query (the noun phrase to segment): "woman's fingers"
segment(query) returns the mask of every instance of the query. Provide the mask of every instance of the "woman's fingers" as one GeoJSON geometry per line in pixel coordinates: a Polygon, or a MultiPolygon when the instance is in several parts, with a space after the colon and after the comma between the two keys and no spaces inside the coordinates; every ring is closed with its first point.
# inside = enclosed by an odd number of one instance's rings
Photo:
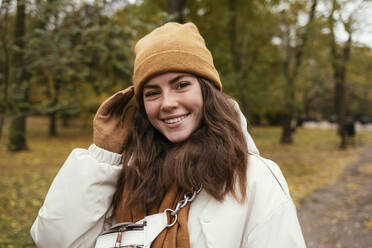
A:
{"type": "Polygon", "coordinates": [[[135,106],[129,106],[126,110],[125,114],[124,112],[123,122],[123,126],[126,127],[130,127],[130,126],[133,122],[134,116],[137,109],[135,106]]]}
{"type": "Polygon", "coordinates": [[[130,86],[130,87],[116,93],[102,103],[97,112],[98,113],[102,115],[106,115],[112,113],[116,114],[120,114],[124,112],[125,107],[134,95],[134,86],[130,86]]]}

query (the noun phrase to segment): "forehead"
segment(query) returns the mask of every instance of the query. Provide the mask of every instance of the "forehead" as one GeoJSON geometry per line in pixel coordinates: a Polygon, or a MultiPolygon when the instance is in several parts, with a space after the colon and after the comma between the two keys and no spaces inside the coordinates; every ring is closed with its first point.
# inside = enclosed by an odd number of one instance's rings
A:
{"type": "Polygon", "coordinates": [[[193,74],[181,72],[168,72],[160,74],[159,74],[149,79],[144,85],[144,87],[151,85],[156,85],[162,83],[171,83],[185,77],[189,77],[196,78],[193,74]]]}

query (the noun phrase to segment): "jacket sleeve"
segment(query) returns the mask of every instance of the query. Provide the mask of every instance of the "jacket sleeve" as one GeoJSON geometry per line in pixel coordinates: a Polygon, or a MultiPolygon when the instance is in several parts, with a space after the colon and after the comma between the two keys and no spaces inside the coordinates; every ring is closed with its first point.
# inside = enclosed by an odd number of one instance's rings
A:
{"type": "Polygon", "coordinates": [[[48,192],[44,203],[40,210],[36,219],[31,228],[31,235],[35,243],[39,247],[94,247],[96,237],[104,230],[104,226],[111,220],[108,213],[111,205],[112,198],[116,188],[116,183],[122,167],[121,160],[121,155],[104,150],[92,144],[88,150],[84,149],[74,149],[69,156],[54,179],[48,192]]]}
{"type": "Polygon", "coordinates": [[[250,187],[249,194],[253,195],[254,206],[251,209],[252,213],[250,217],[250,223],[245,232],[244,239],[244,243],[243,247],[276,248],[306,248],[306,247],[297,215],[296,208],[292,200],[287,183],[278,165],[272,161],[257,155],[251,157],[250,163],[252,175],[248,180],[253,181],[253,187],[250,187]]]}
{"type": "Polygon", "coordinates": [[[296,213],[296,209],[291,202],[287,201],[282,203],[272,214],[263,219],[261,223],[254,228],[245,238],[243,247],[246,248],[252,247],[267,248],[306,248],[305,242],[302,233],[298,220],[296,213]]]}

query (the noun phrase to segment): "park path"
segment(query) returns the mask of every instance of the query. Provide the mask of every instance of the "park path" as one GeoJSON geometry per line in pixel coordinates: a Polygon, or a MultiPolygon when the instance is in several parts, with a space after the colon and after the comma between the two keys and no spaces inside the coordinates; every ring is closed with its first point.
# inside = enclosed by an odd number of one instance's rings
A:
{"type": "Polygon", "coordinates": [[[301,201],[301,207],[298,212],[298,214],[307,246],[307,248],[372,248],[372,147],[368,147],[364,152],[356,163],[350,165],[346,168],[338,181],[334,185],[317,190],[301,201]]]}

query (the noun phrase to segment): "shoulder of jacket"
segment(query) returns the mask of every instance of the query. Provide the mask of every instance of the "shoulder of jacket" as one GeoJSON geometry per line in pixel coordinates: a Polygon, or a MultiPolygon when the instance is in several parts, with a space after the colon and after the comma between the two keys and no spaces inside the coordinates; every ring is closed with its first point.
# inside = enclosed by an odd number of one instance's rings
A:
{"type": "Polygon", "coordinates": [[[279,210],[284,211],[295,211],[295,207],[289,192],[288,186],[284,177],[278,165],[274,162],[268,159],[266,159],[257,154],[251,154],[249,157],[247,173],[247,199],[244,205],[248,213],[249,222],[247,228],[247,232],[249,232],[269,218],[279,210]]]}
{"type": "Polygon", "coordinates": [[[287,183],[279,167],[276,163],[271,160],[264,158],[257,154],[252,154],[249,156],[247,181],[248,185],[248,192],[253,190],[266,191],[270,192],[271,194],[276,193],[276,196],[280,198],[284,196],[286,198],[291,199],[287,183]]]}

